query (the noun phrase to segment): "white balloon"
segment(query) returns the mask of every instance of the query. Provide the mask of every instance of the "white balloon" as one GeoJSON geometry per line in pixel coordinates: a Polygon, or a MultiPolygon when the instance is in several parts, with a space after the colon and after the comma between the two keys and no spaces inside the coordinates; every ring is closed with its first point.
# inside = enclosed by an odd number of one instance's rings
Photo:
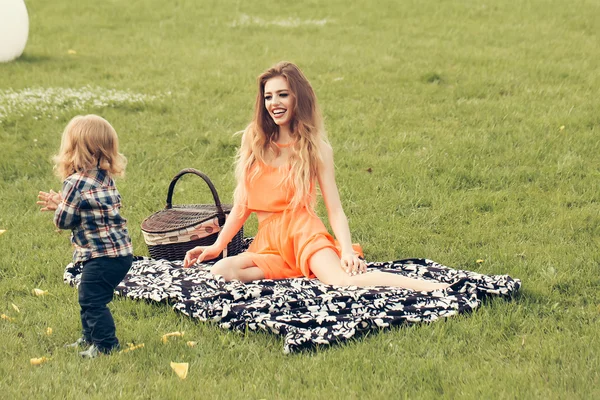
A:
{"type": "Polygon", "coordinates": [[[29,20],[26,6],[23,0],[0,0],[0,62],[6,62],[11,61],[19,57],[23,52],[27,43],[29,28],[29,20]]]}

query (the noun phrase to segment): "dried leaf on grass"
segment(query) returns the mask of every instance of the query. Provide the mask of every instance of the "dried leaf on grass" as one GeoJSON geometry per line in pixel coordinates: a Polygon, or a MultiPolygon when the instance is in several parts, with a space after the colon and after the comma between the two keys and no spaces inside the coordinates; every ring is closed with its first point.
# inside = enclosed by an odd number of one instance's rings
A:
{"type": "Polygon", "coordinates": [[[20,311],[18,307],[18,306],[13,303],[11,303],[12,307],[16,312],[20,313],[20,311]]]}
{"type": "Polygon", "coordinates": [[[38,288],[34,288],[33,290],[32,288],[32,294],[39,297],[44,296],[48,294],[48,291],[46,290],[42,290],[38,288]]]}
{"type": "Polygon", "coordinates": [[[40,365],[50,360],[49,358],[45,357],[41,357],[39,358],[34,358],[30,359],[30,364],[35,366],[40,365]]]}
{"type": "Polygon", "coordinates": [[[171,362],[170,365],[171,367],[174,371],[181,379],[185,379],[187,376],[189,368],[189,364],[187,363],[179,363],[171,362]]]}
{"type": "Polygon", "coordinates": [[[128,348],[125,349],[120,351],[119,353],[126,353],[137,349],[142,348],[145,346],[144,343],[143,343],[136,345],[132,344],[134,343],[127,343],[128,347],[128,348]]]}
{"type": "Polygon", "coordinates": [[[14,318],[10,317],[5,314],[1,314],[0,317],[2,319],[10,322],[14,321],[14,318]]]}
{"type": "Polygon", "coordinates": [[[195,347],[197,344],[197,342],[195,341],[187,341],[186,344],[188,347],[195,347]]]}
{"type": "Polygon", "coordinates": [[[178,332],[172,332],[164,334],[161,338],[162,343],[167,343],[169,337],[183,337],[185,333],[186,332],[182,332],[176,331],[178,332]]]}

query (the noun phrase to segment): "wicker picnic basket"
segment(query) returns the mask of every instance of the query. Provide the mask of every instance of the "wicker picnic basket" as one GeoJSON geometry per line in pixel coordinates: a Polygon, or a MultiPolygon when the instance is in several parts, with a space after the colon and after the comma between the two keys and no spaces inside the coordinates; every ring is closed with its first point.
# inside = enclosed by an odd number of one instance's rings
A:
{"type": "MultiPolygon", "coordinates": [[[[223,226],[232,206],[221,204],[217,191],[208,177],[203,173],[195,169],[190,168],[182,170],[172,179],[168,191],[166,205],[164,209],[153,214],[142,222],[142,232],[152,258],[157,259],[166,259],[170,261],[183,260],[187,251],[196,246],[208,246],[215,242],[223,226]],[[210,189],[214,200],[214,204],[198,204],[176,205],[172,204],[173,191],[178,180],[185,174],[195,174],[204,180],[210,189]]],[[[236,255],[242,251],[243,237],[243,226],[237,233],[219,258],[236,255]]]]}

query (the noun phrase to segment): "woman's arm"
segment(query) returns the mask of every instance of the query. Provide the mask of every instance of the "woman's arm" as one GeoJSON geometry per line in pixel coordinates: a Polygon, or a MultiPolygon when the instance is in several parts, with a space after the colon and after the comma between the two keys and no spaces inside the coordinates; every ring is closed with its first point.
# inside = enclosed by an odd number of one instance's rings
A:
{"type": "Polygon", "coordinates": [[[319,170],[318,180],[324,202],[328,212],[329,222],[336,238],[340,244],[342,253],[341,260],[342,267],[349,273],[359,272],[363,272],[364,268],[364,263],[353,250],[351,236],[347,218],[342,206],[335,179],[335,173],[333,155],[333,151],[330,145],[324,143],[322,153],[322,164],[319,170]]]}
{"type": "Polygon", "coordinates": [[[217,247],[222,251],[230,242],[245,223],[251,213],[246,206],[234,204],[216,241],[213,245],[217,247]]]}
{"type": "Polygon", "coordinates": [[[183,264],[185,268],[189,267],[199,262],[216,258],[225,248],[244,224],[251,213],[245,205],[240,205],[234,204],[218,237],[214,244],[207,246],[197,246],[187,252],[183,264]]]}

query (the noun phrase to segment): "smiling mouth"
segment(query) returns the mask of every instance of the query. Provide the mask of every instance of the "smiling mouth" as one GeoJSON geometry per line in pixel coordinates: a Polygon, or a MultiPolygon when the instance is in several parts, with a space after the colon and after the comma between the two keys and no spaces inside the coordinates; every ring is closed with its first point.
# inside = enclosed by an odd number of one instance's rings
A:
{"type": "Polygon", "coordinates": [[[272,113],[274,117],[278,118],[282,116],[286,113],[287,110],[283,109],[275,109],[277,110],[273,110],[272,113]]]}

